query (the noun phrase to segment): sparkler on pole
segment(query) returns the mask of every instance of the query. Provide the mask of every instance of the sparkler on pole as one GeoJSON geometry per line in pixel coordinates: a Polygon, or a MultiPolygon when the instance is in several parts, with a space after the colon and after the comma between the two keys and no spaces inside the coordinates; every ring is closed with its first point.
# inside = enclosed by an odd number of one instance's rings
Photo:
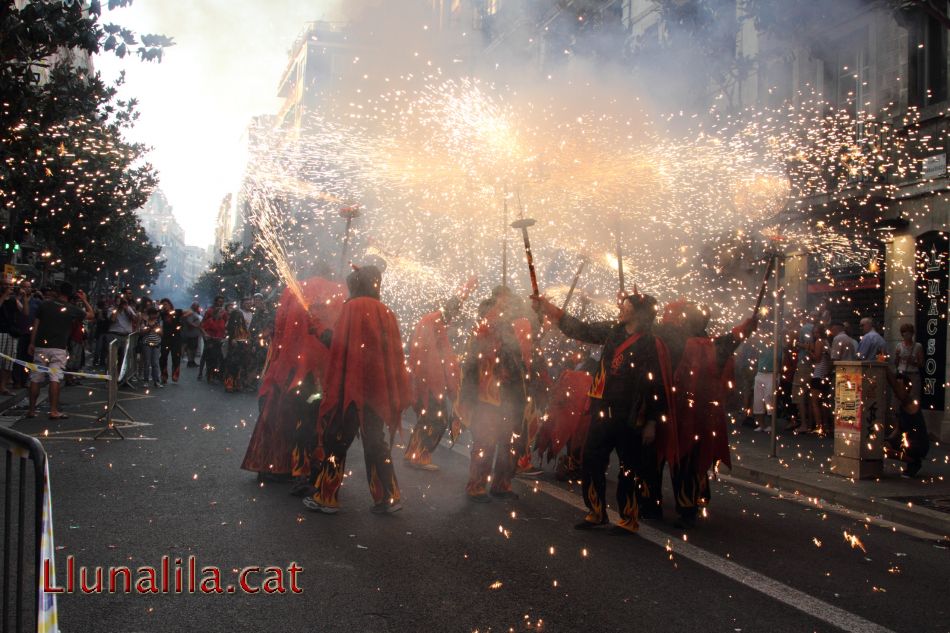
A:
{"type": "Polygon", "coordinates": [[[361,215],[359,204],[353,204],[342,207],[339,211],[340,216],[346,219],[345,231],[344,235],[343,246],[339,268],[339,277],[343,278],[345,270],[349,248],[352,221],[361,215]]]}
{"type": "Polygon", "coordinates": [[[623,265],[622,253],[619,226],[619,220],[617,224],[617,229],[615,233],[616,239],[616,252],[618,268],[619,284],[619,292],[621,297],[626,296],[625,287],[625,281],[623,265]]]}
{"type": "Polygon", "coordinates": [[[572,281],[572,283],[568,291],[564,301],[561,307],[562,311],[566,310],[567,307],[571,300],[577,284],[584,269],[588,262],[588,256],[582,256],[579,266],[572,281]]]}
{"type": "Polygon", "coordinates": [[[503,205],[503,243],[502,266],[502,286],[506,289],[508,286],[508,236],[507,232],[508,220],[508,216],[507,197],[505,197],[503,205]]]}
{"type": "Polygon", "coordinates": [[[522,218],[511,224],[512,228],[520,229],[522,234],[533,294],[535,296],[540,296],[539,288],[528,232],[528,227],[532,226],[537,223],[534,219],[526,218],[522,218]]]}

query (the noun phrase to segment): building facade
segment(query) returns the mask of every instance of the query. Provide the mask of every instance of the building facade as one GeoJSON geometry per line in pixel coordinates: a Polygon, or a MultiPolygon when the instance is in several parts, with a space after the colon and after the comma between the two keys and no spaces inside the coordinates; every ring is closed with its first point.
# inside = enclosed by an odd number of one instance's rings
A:
{"type": "Polygon", "coordinates": [[[160,259],[166,264],[160,277],[153,286],[152,293],[158,296],[171,298],[176,304],[187,301],[190,296],[190,288],[197,279],[208,267],[207,250],[200,247],[186,245],[184,231],[174,216],[172,207],[161,189],[156,189],[145,206],[137,212],[147,235],[152,243],[161,247],[160,259]]]}
{"type": "Polygon", "coordinates": [[[900,340],[899,328],[912,322],[926,353],[923,374],[923,405],[931,434],[950,441],[950,413],[947,409],[949,347],[947,321],[950,210],[946,162],[950,22],[946,0],[865,0],[858,2],[785,3],[768,0],[555,0],[530,4],[513,0],[433,2],[433,10],[445,21],[467,15],[484,38],[484,56],[513,60],[545,71],[574,56],[601,57],[629,67],[631,82],[684,108],[701,113],[714,101],[735,115],[761,107],[797,107],[809,100],[820,100],[829,112],[846,112],[855,120],[846,151],[865,156],[888,151],[882,145],[900,146],[903,168],[896,169],[897,156],[882,157],[880,173],[791,200],[784,216],[845,232],[862,257],[836,257],[835,253],[790,249],[782,267],[787,308],[831,308],[832,316],[856,324],[860,317],[871,316],[893,350],[900,340]],[[693,46],[710,58],[685,57],[680,49],[693,46]],[[677,77],[686,77],[688,85],[674,86],[677,77]],[[707,74],[697,81],[697,69],[707,74]]]}

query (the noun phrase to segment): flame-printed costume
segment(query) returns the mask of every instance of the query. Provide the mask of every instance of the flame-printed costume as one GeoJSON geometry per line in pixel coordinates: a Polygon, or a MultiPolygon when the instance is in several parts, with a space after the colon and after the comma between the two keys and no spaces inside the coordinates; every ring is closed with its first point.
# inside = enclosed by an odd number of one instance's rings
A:
{"type": "MultiPolygon", "coordinates": [[[[713,338],[705,334],[705,319],[694,304],[680,304],[682,308],[673,309],[684,318],[678,320],[667,308],[660,334],[668,343],[674,364],[674,402],[678,431],[678,460],[671,464],[670,471],[677,511],[686,523],[692,523],[700,509],[708,505],[710,498],[708,471],[718,461],[731,465],[725,409],[729,363],[736,349],[756,328],[756,320],[750,318],[726,334],[713,338]]],[[[662,502],[661,492],[663,460],[659,458],[647,480],[657,512],[662,502]]]]}
{"type": "MultiPolygon", "coordinates": [[[[331,333],[323,331],[322,339],[329,339],[329,358],[323,399],[319,412],[320,446],[317,450],[312,483],[313,487],[312,502],[322,508],[338,508],[338,493],[343,479],[347,451],[358,433],[362,438],[367,477],[374,503],[378,506],[396,507],[401,498],[392,462],[390,439],[399,426],[402,413],[412,402],[401,337],[395,314],[379,300],[380,273],[372,265],[358,269],[355,280],[349,280],[352,298],[345,303],[331,333]]],[[[315,319],[316,330],[322,330],[319,321],[315,319]]]]}
{"type": "Polygon", "coordinates": [[[409,343],[409,366],[413,408],[417,416],[417,421],[412,431],[405,455],[406,460],[412,465],[425,467],[431,464],[431,456],[448,427],[456,418],[455,408],[458,402],[461,375],[458,357],[450,344],[446,319],[442,310],[436,310],[423,316],[415,327],[409,343]]]}
{"type": "MultiPolygon", "coordinates": [[[[310,317],[306,308],[289,288],[282,294],[275,318],[273,339],[269,349],[265,372],[259,390],[260,412],[241,467],[249,471],[277,475],[310,476],[309,454],[315,447],[316,420],[319,406],[319,390],[324,382],[330,352],[310,330],[310,317]]],[[[346,290],[341,284],[318,277],[313,277],[300,282],[305,300],[320,320],[327,323],[335,322],[342,308],[346,290]]]]}
{"type": "Polygon", "coordinates": [[[484,314],[477,324],[470,340],[463,367],[462,402],[465,413],[462,418],[469,422],[473,443],[471,451],[470,474],[466,490],[469,497],[482,498],[489,492],[495,495],[510,495],[518,449],[516,443],[522,431],[526,395],[524,379],[525,365],[522,346],[515,332],[512,315],[507,309],[510,297],[502,295],[491,304],[483,304],[484,314]]]}
{"type": "MultiPolygon", "coordinates": [[[[585,323],[548,304],[546,311],[553,313],[558,326],[566,336],[590,344],[603,345],[599,367],[593,378],[590,390],[590,424],[583,453],[582,474],[582,493],[589,512],[585,518],[585,523],[595,525],[607,523],[606,502],[606,472],[611,453],[616,451],[619,461],[617,496],[618,511],[621,517],[618,526],[633,532],[639,528],[639,501],[643,492],[640,479],[644,449],[642,433],[645,425],[650,422],[656,423],[656,449],[673,460],[676,455],[675,421],[669,405],[671,401],[672,374],[668,351],[664,343],[649,330],[630,334],[623,325],[614,321],[585,323]]],[[[632,295],[634,307],[639,305],[641,295],[632,295]]]]}
{"type": "Polygon", "coordinates": [[[583,453],[583,449],[590,423],[590,399],[588,395],[592,385],[592,375],[586,371],[574,370],[563,370],[551,389],[549,401],[546,411],[546,420],[536,441],[536,449],[543,459],[550,461],[559,455],[562,449],[567,449],[563,462],[559,461],[559,478],[567,479],[571,473],[580,469],[583,453]],[[562,466],[565,472],[560,472],[562,466]]]}

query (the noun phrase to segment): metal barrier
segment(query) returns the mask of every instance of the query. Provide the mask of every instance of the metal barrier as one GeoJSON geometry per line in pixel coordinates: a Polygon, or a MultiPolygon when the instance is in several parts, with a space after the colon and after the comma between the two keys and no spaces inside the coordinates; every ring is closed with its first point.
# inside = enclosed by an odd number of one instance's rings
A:
{"type": "Polygon", "coordinates": [[[118,385],[134,388],[133,383],[136,377],[137,369],[136,350],[140,334],[136,332],[131,334],[125,338],[124,352],[122,355],[121,365],[118,372],[118,385]]]}
{"type": "MultiPolygon", "coordinates": [[[[1,633],[43,630],[51,630],[44,625],[50,613],[49,607],[41,602],[44,542],[44,497],[47,491],[48,475],[46,454],[40,442],[34,438],[0,426],[0,446],[5,456],[5,466],[3,472],[3,551],[0,599],[3,603],[0,612],[0,629],[1,633]],[[33,601],[26,598],[25,586],[36,588],[33,601]],[[32,503],[28,503],[27,490],[31,490],[32,503]],[[26,558],[30,554],[31,566],[27,569],[26,558]],[[32,468],[28,468],[27,462],[32,462],[32,468]]],[[[55,628],[55,600],[52,604],[52,620],[55,628]]],[[[52,550],[51,527],[48,549],[52,550]]]]}
{"type": "MultiPolygon", "coordinates": [[[[107,351],[107,373],[109,377],[107,384],[107,402],[103,414],[98,417],[96,422],[105,422],[105,427],[95,435],[94,439],[98,439],[110,432],[114,433],[121,439],[126,439],[119,427],[113,422],[113,413],[115,409],[120,410],[129,420],[133,420],[132,416],[118,402],[118,391],[121,381],[118,365],[118,351],[120,344],[118,340],[114,340],[109,343],[107,351]]],[[[124,357],[134,356],[134,351],[131,347],[131,340],[129,346],[124,357]]],[[[125,361],[122,369],[127,369],[125,361]]]]}

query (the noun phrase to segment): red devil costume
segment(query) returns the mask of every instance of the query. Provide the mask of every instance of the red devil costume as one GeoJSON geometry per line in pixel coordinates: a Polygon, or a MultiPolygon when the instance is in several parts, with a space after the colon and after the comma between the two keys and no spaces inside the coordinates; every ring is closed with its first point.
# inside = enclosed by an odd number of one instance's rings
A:
{"type": "Polygon", "coordinates": [[[431,463],[431,456],[450,424],[456,426],[457,415],[455,411],[458,401],[461,377],[458,357],[450,344],[448,334],[448,324],[458,312],[461,302],[453,297],[444,308],[424,315],[415,327],[409,343],[409,366],[413,408],[417,416],[417,421],[412,431],[404,458],[411,466],[425,470],[436,470],[437,466],[431,463]]]}
{"type": "Polygon", "coordinates": [[[672,379],[668,350],[662,341],[653,335],[652,327],[655,316],[655,300],[647,295],[633,294],[626,298],[621,307],[621,322],[585,323],[568,315],[545,299],[537,298],[538,307],[555,322],[566,336],[586,343],[603,345],[600,364],[589,391],[591,420],[583,455],[582,474],[582,493],[589,512],[577,528],[586,529],[607,523],[606,500],[606,472],[611,453],[616,451],[619,459],[617,495],[618,511],[622,518],[615,529],[635,533],[639,526],[639,500],[642,460],[644,445],[656,441],[657,451],[673,460],[676,455],[675,421],[670,407],[672,379]]]}
{"type": "MultiPolygon", "coordinates": [[[[391,438],[399,425],[402,412],[412,402],[401,337],[395,314],[378,299],[382,273],[374,266],[363,266],[348,278],[351,294],[331,332],[325,330],[320,337],[330,345],[324,397],[318,414],[321,444],[315,453],[320,461],[315,467],[312,481],[313,493],[303,500],[307,508],[334,514],[338,508],[338,492],[343,480],[347,450],[358,433],[362,437],[367,477],[376,512],[383,513],[401,510],[400,495],[391,458],[391,438]]],[[[321,330],[320,323],[315,318],[314,329],[321,330]]]]}
{"type": "Polygon", "coordinates": [[[567,449],[566,454],[558,462],[557,477],[561,480],[568,480],[573,473],[578,472],[582,461],[582,453],[590,421],[590,399],[588,395],[592,384],[592,374],[585,371],[568,369],[561,372],[551,389],[544,425],[537,439],[536,448],[543,459],[549,461],[558,456],[562,449],[567,449]]]}
{"type": "Polygon", "coordinates": [[[525,368],[521,345],[515,333],[510,306],[511,299],[509,291],[496,289],[493,297],[482,303],[479,310],[480,319],[470,340],[463,369],[462,401],[465,412],[463,419],[469,422],[473,443],[471,451],[470,474],[466,490],[470,499],[479,502],[490,501],[489,495],[499,498],[517,498],[511,487],[517,452],[516,441],[521,432],[526,399],[525,368]]]}
{"type": "MultiPolygon", "coordinates": [[[[291,290],[287,289],[282,295],[275,319],[274,334],[269,350],[266,368],[259,391],[260,413],[242,464],[243,469],[259,473],[300,476],[310,474],[309,453],[315,446],[315,422],[330,351],[309,331],[310,317],[308,310],[291,290]]],[[[313,276],[300,284],[306,302],[313,313],[324,323],[334,323],[343,305],[345,290],[341,284],[313,276]]]]}
{"type": "MultiPolygon", "coordinates": [[[[708,314],[693,303],[677,302],[666,308],[663,321],[663,336],[669,343],[675,365],[674,378],[675,393],[674,401],[678,433],[678,460],[671,464],[670,473],[681,527],[691,527],[700,509],[708,505],[710,498],[708,471],[719,460],[731,466],[725,408],[727,393],[725,372],[735,349],[756,329],[756,317],[751,317],[728,333],[715,338],[707,336],[708,314]]],[[[659,504],[663,464],[662,459],[650,484],[654,499],[659,504]]]]}

